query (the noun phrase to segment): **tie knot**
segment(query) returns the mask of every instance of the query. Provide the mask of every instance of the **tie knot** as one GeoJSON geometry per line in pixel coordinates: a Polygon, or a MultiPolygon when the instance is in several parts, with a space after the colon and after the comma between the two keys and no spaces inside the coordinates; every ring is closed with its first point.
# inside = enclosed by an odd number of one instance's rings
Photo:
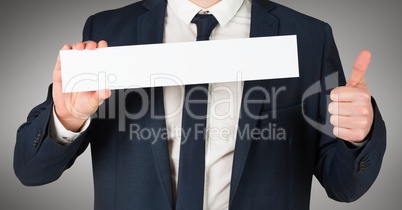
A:
{"type": "Polygon", "coordinates": [[[196,24],[197,26],[197,41],[208,40],[213,30],[216,26],[218,23],[218,22],[215,17],[211,14],[197,14],[192,20],[191,22],[196,24]]]}

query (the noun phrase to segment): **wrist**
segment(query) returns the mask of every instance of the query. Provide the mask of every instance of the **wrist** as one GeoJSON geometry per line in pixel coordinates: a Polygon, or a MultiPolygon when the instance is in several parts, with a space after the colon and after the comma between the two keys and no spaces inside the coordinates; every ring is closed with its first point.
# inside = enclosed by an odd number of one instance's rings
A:
{"type": "Polygon", "coordinates": [[[74,132],[79,132],[82,127],[85,123],[87,119],[84,120],[80,119],[67,119],[59,118],[59,120],[64,127],[68,130],[74,132]]]}
{"type": "Polygon", "coordinates": [[[58,119],[63,126],[68,130],[74,132],[78,132],[89,118],[89,116],[85,117],[85,116],[80,117],[76,117],[70,114],[64,115],[59,113],[56,106],[53,108],[55,109],[55,113],[58,119]]]}

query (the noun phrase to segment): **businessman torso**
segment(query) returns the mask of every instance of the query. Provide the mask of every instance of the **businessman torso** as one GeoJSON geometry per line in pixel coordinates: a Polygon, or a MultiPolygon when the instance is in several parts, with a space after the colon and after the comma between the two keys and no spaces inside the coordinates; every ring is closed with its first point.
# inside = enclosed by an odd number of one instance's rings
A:
{"type": "MultiPolygon", "coordinates": [[[[282,35],[298,35],[301,66],[299,78],[268,81],[250,81],[245,83],[243,101],[259,101],[263,102],[243,104],[239,124],[231,188],[232,194],[230,200],[236,203],[235,194],[240,197],[238,205],[257,208],[263,203],[279,209],[287,208],[290,198],[298,200],[297,204],[308,206],[311,181],[315,165],[318,146],[319,134],[303,120],[301,105],[303,92],[315,82],[319,81],[325,72],[321,72],[321,60],[326,33],[325,24],[283,8],[277,8],[277,15],[269,12],[275,8],[273,3],[262,1],[263,5],[256,1],[253,6],[250,33],[252,37],[282,35]],[[296,189],[300,191],[291,196],[289,189],[296,189]],[[255,116],[269,116],[259,121],[255,116]]],[[[100,134],[105,140],[91,137],[92,151],[95,168],[95,184],[99,174],[103,180],[102,172],[106,164],[112,164],[109,168],[118,168],[122,170],[114,172],[114,183],[109,184],[115,187],[113,194],[118,194],[116,204],[135,203],[142,207],[156,203],[146,201],[156,197],[167,202],[172,198],[171,188],[168,147],[164,117],[162,87],[150,90],[137,90],[116,91],[113,98],[107,101],[106,105],[124,100],[126,104],[118,104],[116,114],[126,109],[131,114],[140,113],[144,110],[149,110],[143,118],[136,120],[131,119],[101,120],[96,123],[106,126],[102,130],[114,131],[112,140],[100,134]],[[109,157],[105,157],[104,151],[116,150],[116,162],[111,162],[109,157]],[[155,195],[155,190],[148,189],[153,185],[140,176],[146,176],[158,189],[159,196],[155,195]],[[145,100],[144,95],[149,96],[150,104],[138,103],[145,100]],[[156,120],[152,115],[153,108],[156,116],[160,116],[160,120],[156,120]],[[140,128],[152,128],[153,134],[149,134],[147,130],[140,128]],[[128,189],[138,189],[144,196],[139,197],[137,191],[128,189]],[[102,166],[97,173],[97,165],[102,166]],[[141,202],[131,202],[136,198],[141,202]],[[145,196],[148,191],[149,196],[145,196]]],[[[121,11],[108,12],[92,18],[89,23],[91,32],[84,32],[84,39],[99,40],[107,40],[110,45],[120,45],[162,43],[163,37],[165,12],[166,4],[161,3],[151,6],[149,11],[142,8],[144,12],[135,11],[140,5],[128,7],[121,11]]],[[[310,100],[313,102],[307,106],[312,117],[316,119],[326,108],[326,104],[317,100],[310,100]]],[[[342,70],[339,63],[334,62],[333,67],[326,74],[342,70]]]]}
{"type": "MultiPolygon", "coordinates": [[[[376,176],[379,166],[372,167],[372,173],[363,173],[358,176],[356,167],[363,156],[368,159],[368,152],[376,140],[359,150],[349,150],[342,140],[331,138],[313,127],[306,120],[306,116],[325,125],[327,112],[327,104],[326,77],[336,72],[336,86],[345,84],[341,65],[330,27],[325,23],[266,0],[255,0],[252,5],[250,37],[285,35],[297,35],[299,63],[299,78],[253,81],[246,81],[244,85],[232,171],[229,204],[231,209],[305,209],[309,209],[311,181],[314,174],[322,182],[330,197],[344,201],[354,200],[367,190],[376,176]],[[341,169],[357,176],[353,180],[343,181],[343,173],[336,174],[337,169],[341,169]],[[367,176],[365,181],[358,189],[350,190],[359,176],[367,176]],[[322,88],[305,97],[305,92],[314,84],[320,84],[322,88]],[[329,174],[334,172],[336,179],[328,180],[329,174]]],[[[88,130],[76,141],[75,155],[71,157],[70,166],[74,160],[86,147],[90,142],[92,155],[95,192],[95,209],[172,209],[173,205],[172,186],[162,87],[161,88],[137,89],[116,90],[95,115],[88,130]]],[[[89,18],[84,29],[84,40],[106,40],[112,46],[162,43],[163,38],[166,2],[162,0],[148,0],[119,9],[103,12],[89,18]]],[[[381,118],[377,110],[377,126],[382,127],[381,118]]],[[[381,158],[373,157],[372,162],[377,161],[377,166],[381,158]]],[[[373,136],[381,135],[373,132],[373,136]]]]}

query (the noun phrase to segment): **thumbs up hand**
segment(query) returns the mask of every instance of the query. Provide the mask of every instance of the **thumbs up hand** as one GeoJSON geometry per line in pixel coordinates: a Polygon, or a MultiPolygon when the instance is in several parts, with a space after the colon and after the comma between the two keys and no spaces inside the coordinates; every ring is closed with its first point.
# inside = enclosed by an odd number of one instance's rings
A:
{"type": "Polygon", "coordinates": [[[328,105],[328,110],[331,115],[330,122],[334,127],[333,131],[334,135],[346,141],[357,143],[363,141],[370,131],[373,121],[374,116],[371,101],[371,96],[369,88],[364,79],[365,74],[371,58],[371,53],[365,50],[360,53],[356,60],[350,77],[346,85],[342,87],[338,87],[332,90],[330,95],[332,102],[328,105]]]}

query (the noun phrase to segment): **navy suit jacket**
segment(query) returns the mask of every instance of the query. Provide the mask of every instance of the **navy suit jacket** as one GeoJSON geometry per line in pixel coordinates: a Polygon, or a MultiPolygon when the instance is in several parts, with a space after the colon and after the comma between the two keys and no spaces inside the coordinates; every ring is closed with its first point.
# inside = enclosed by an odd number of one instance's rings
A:
{"type": "MultiPolygon", "coordinates": [[[[253,103],[242,104],[234,156],[229,203],[231,209],[287,209],[302,210],[309,209],[310,195],[313,174],[315,175],[331,198],[344,202],[350,202],[356,200],[368,190],[379,173],[385,148],[385,125],[373,99],[373,105],[375,114],[373,128],[364,147],[355,148],[343,141],[324,134],[309,124],[303,115],[323,124],[327,121],[327,100],[331,81],[325,80],[326,76],[338,72],[339,85],[345,85],[345,80],[341,64],[331,30],[328,24],[267,0],[253,0],[250,33],[254,37],[297,34],[300,76],[296,78],[254,81],[245,81],[243,101],[247,99],[253,103]],[[303,93],[314,84],[319,84],[317,93],[303,100],[303,93]],[[258,119],[254,116],[269,116],[258,119]]],[[[49,123],[53,102],[50,86],[47,100],[36,107],[30,112],[26,122],[18,129],[14,163],[15,173],[23,184],[32,186],[45,184],[56,180],[71,166],[76,158],[91,144],[95,198],[95,209],[174,209],[168,146],[165,125],[162,88],[131,89],[115,91],[94,116],[90,126],[80,137],[66,147],[54,142],[49,133],[49,123]],[[135,135],[132,131],[137,128],[160,131],[159,135],[135,135]]],[[[146,0],[119,9],[101,12],[88,18],[83,32],[84,40],[105,40],[112,46],[163,43],[164,20],[166,7],[166,0],[146,0]]]]}

